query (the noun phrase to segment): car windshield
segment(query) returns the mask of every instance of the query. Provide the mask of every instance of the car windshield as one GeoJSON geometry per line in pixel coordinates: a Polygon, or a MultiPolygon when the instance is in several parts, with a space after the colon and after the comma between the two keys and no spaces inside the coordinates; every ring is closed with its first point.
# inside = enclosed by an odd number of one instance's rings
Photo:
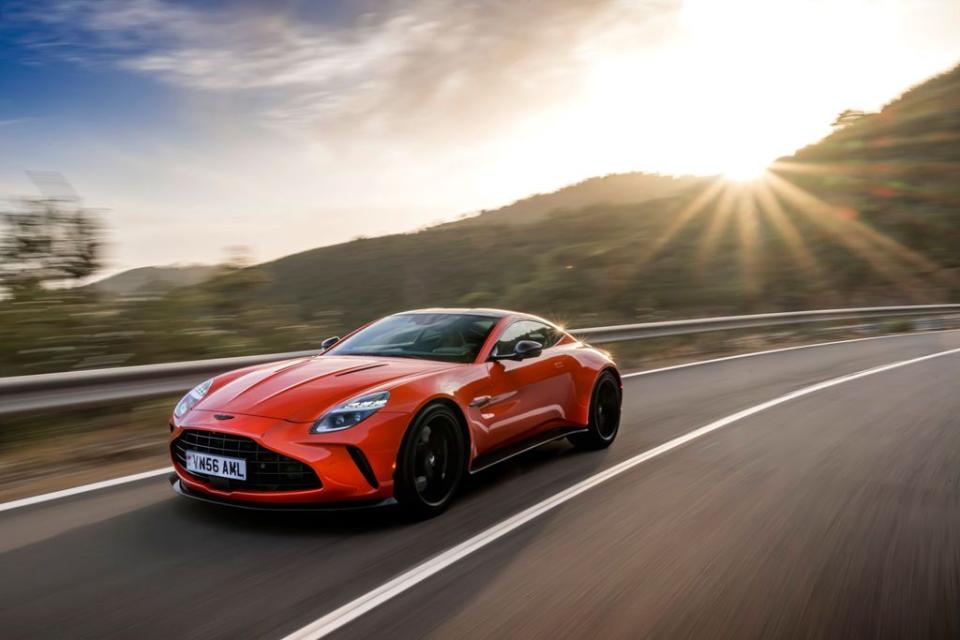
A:
{"type": "Polygon", "coordinates": [[[467,363],[474,361],[492,329],[498,321],[498,317],[470,314],[430,313],[413,313],[395,315],[382,319],[341,342],[327,353],[338,355],[355,355],[401,357],[467,363]]]}

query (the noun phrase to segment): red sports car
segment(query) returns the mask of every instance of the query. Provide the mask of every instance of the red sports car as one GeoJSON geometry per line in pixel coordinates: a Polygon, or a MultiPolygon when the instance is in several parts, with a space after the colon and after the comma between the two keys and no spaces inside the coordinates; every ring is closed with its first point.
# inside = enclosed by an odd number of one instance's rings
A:
{"type": "Polygon", "coordinates": [[[446,508],[465,474],[474,473],[544,443],[565,437],[577,448],[598,449],[611,445],[619,429],[622,386],[617,367],[605,353],[591,348],[549,322],[530,315],[497,310],[455,310],[433,309],[395,314],[371,323],[344,338],[328,338],[320,355],[255,366],[222,374],[195,387],[177,405],[171,421],[171,454],[176,473],[175,490],[191,497],[249,507],[294,509],[357,506],[396,501],[417,515],[432,515],[446,508]]]}

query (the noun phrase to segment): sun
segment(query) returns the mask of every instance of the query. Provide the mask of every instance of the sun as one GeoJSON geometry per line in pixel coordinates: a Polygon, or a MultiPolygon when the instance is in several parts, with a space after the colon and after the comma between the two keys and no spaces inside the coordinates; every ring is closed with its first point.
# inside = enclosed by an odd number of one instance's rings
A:
{"type": "Polygon", "coordinates": [[[726,179],[736,182],[752,182],[760,179],[765,174],[770,163],[766,161],[744,158],[742,159],[732,159],[722,172],[726,179]]]}

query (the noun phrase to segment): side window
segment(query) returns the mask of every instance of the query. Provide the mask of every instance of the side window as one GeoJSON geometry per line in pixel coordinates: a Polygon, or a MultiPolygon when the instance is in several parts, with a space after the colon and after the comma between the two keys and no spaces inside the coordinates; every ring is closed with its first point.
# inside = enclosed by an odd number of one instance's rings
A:
{"type": "Polygon", "coordinates": [[[520,340],[531,340],[541,343],[544,348],[549,348],[559,341],[562,334],[554,328],[540,322],[528,320],[520,320],[509,326],[504,332],[498,341],[494,349],[494,354],[500,356],[512,354],[516,345],[520,340]]]}

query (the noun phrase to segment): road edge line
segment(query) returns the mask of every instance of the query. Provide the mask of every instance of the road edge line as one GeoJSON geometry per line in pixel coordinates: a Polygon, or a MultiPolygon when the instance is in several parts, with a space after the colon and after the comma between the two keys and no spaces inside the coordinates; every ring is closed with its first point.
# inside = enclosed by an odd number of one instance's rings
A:
{"type": "Polygon", "coordinates": [[[0,512],[6,511],[44,502],[55,500],[114,486],[133,482],[173,472],[173,466],[151,470],[111,479],[91,483],[39,495],[18,499],[0,504],[0,512]]]}
{"type": "Polygon", "coordinates": [[[943,330],[936,330],[864,337],[793,346],[783,347],[761,351],[718,357],[706,360],[696,361],[622,374],[621,378],[629,378],[683,369],[691,367],[766,355],[820,347],[876,340],[955,332],[960,331],[960,329],[947,329],[943,330]]]}

